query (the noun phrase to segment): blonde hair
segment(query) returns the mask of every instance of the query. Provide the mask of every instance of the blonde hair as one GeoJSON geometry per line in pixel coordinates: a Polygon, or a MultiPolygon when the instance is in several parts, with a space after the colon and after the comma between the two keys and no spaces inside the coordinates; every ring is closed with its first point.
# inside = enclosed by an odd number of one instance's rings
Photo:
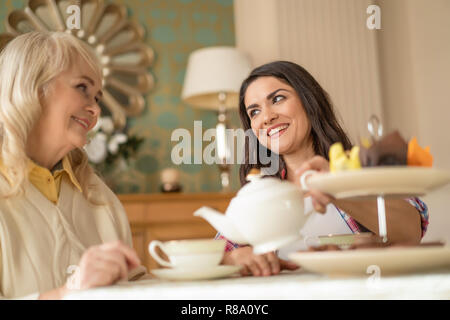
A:
{"type": "MultiPolygon", "coordinates": [[[[8,43],[0,54],[0,157],[11,181],[7,190],[0,190],[3,197],[15,196],[22,193],[24,183],[28,176],[27,167],[28,158],[25,150],[29,133],[39,119],[42,111],[40,100],[47,92],[53,79],[63,72],[71,68],[78,58],[84,60],[100,79],[103,79],[100,65],[94,52],[84,43],[68,33],[60,32],[36,32],[32,31],[18,36],[8,43]]],[[[74,174],[80,183],[86,198],[90,198],[88,194],[90,176],[94,174],[93,169],[89,166],[87,156],[84,150],[78,148],[69,152],[69,159],[73,167],[74,174]]]]}

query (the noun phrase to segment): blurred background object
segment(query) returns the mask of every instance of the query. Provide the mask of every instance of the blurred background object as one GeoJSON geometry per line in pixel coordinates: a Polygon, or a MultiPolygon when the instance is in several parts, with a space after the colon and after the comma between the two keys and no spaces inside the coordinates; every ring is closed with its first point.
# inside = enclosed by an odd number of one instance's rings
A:
{"type": "Polygon", "coordinates": [[[182,187],[180,183],[180,173],[177,169],[173,168],[166,168],[161,171],[160,180],[161,178],[161,192],[180,192],[182,191],[182,187]]]}

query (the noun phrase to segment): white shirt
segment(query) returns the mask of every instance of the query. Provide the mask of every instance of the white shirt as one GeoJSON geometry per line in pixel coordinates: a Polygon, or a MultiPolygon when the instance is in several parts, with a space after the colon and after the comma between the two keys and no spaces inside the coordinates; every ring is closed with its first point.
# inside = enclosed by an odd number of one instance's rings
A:
{"type": "MultiPolygon", "coordinates": [[[[328,204],[326,213],[324,214],[313,212],[306,222],[300,232],[302,239],[278,249],[278,256],[282,259],[288,259],[288,254],[295,251],[308,249],[306,243],[316,236],[321,236],[331,234],[352,234],[352,231],[336,208],[333,204],[328,204]]],[[[305,197],[304,202],[304,212],[307,213],[313,211],[312,201],[311,197],[305,197]]]]}

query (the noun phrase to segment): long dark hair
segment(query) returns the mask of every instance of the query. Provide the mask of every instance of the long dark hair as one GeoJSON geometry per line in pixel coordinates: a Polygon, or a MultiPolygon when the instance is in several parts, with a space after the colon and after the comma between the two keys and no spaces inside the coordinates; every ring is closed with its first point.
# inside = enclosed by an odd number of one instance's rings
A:
{"type": "MultiPolygon", "coordinates": [[[[251,129],[250,119],[246,111],[244,100],[247,88],[253,81],[260,77],[269,76],[275,77],[291,86],[295,91],[299,97],[303,105],[307,117],[311,127],[310,136],[312,139],[314,151],[316,155],[320,155],[328,160],[328,151],[331,145],[336,142],[341,142],[345,150],[351,149],[352,145],[348,137],[338,122],[330,99],[326,92],[312,76],[302,67],[294,63],[286,61],[277,61],[268,63],[254,69],[251,73],[243,82],[240,89],[239,102],[239,112],[241,121],[244,131],[251,129]]],[[[266,150],[265,147],[258,142],[256,146],[256,150],[248,150],[253,145],[247,141],[245,143],[245,158],[243,163],[240,168],[240,181],[242,186],[247,183],[246,177],[251,168],[259,168],[264,167],[259,159],[260,149],[270,156],[270,150],[266,150]],[[249,159],[251,154],[256,152],[257,158],[257,163],[250,163],[249,159]]],[[[286,165],[281,154],[279,158],[278,172],[274,176],[280,178],[283,170],[286,170],[286,165]]]]}

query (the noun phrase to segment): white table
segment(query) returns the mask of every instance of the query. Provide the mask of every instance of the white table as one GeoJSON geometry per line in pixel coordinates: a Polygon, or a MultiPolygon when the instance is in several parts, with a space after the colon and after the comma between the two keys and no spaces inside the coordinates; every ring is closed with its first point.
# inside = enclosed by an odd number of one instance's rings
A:
{"type": "Polygon", "coordinates": [[[105,299],[126,300],[131,299],[144,300],[239,300],[243,299],[260,300],[321,299],[450,299],[450,271],[446,271],[431,273],[403,275],[375,278],[369,274],[365,277],[353,277],[333,278],[323,275],[315,274],[304,271],[285,271],[276,276],[264,277],[245,277],[235,276],[224,279],[197,281],[185,281],[179,282],[156,279],[141,280],[134,282],[122,283],[112,286],[76,292],[66,297],[66,299],[105,299]]]}

